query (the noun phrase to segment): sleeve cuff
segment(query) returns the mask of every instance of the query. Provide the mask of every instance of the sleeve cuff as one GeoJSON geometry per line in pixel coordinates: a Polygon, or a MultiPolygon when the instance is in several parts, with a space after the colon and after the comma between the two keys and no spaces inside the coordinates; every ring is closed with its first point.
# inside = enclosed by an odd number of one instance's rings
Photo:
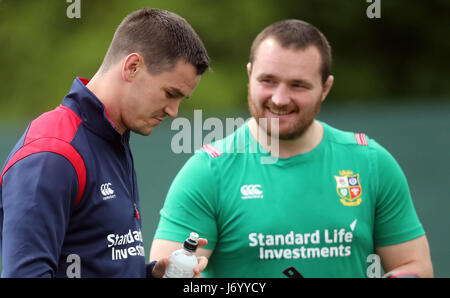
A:
{"type": "Polygon", "coordinates": [[[152,275],[152,271],[157,262],[158,261],[153,261],[148,264],[146,264],[146,278],[155,278],[152,275]]]}

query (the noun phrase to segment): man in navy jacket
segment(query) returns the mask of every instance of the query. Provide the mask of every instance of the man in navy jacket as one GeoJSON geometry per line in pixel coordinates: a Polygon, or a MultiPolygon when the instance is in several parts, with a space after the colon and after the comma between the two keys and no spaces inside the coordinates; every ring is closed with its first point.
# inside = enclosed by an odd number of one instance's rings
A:
{"type": "MultiPolygon", "coordinates": [[[[4,277],[161,277],[168,263],[168,258],[146,264],[142,236],[138,188],[129,141],[130,131],[147,136],[167,116],[176,117],[181,99],[191,95],[209,65],[209,57],[200,39],[192,28],[184,19],[173,13],[164,10],[144,8],[127,16],[118,27],[101,67],[91,80],[78,77],[74,81],[71,89],[59,107],[40,116],[31,123],[8,157],[0,174],[0,245],[4,277]]],[[[207,262],[206,258],[200,258],[195,272],[199,277],[207,262]]],[[[207,242],[203,239],[200,246],[207,242]]]]}

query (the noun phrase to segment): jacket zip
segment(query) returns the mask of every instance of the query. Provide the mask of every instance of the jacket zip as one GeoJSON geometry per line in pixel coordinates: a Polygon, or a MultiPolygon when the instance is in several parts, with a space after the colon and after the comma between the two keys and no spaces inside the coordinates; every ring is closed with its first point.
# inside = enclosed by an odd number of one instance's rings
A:
{"type": "Polygon", "coordinates": [[[136,203],[134,203],[135,215],[135,216],[137,219],[138,221],[140,219],[140,215],[136,205],[136,203]]]}
{"type": "Polygon", "coordinates": [[[128,144],[129,140],[125,140],[125,137],[122,137],[122,144],[124,147],[128,173],[128,178],[130,185],[130,200],[133,204],[134,210],[134,216],[138,221],[140,218],[140,214],[137,207],[136,201],[134,197],[134,189],[135,185],[134,180],[134,173],[133,169],[134,169],[132,160],[131,151],[128,144]]]}

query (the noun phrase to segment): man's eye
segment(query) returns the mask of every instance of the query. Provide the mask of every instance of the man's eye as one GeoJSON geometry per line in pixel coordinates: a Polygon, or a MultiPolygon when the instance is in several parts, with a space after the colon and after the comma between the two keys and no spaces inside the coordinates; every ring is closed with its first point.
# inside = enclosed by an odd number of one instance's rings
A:
{"type": "Polygon", "coordinates": [[[304,90],[303,89],[307,90],[311,89],[309,85],[303,84],[292,84],[291,87],[295,89],[300,89],[304,90]]]}
{"type": "Polygon", "coordinates": [[[273,80],[269,79],[265,79],[261,80],[261,83],[266,84],[273,84],[274,83],[273,80]]]}
{"type": "Polygon", "coordinates": [[[169,98],[175,98],[175,95],[167,91],[164,93],[166,93],[166,97],[169,98]]]}

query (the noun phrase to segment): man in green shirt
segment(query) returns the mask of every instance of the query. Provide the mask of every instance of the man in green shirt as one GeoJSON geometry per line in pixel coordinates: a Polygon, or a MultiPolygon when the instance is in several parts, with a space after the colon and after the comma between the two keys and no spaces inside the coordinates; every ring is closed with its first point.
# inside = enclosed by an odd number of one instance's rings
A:
{"type": "Polygon", "coordinates": [[[169,191],[151,249],[150,259],[158,259],[179,248],[192,230],[208,240],[208,244],[196,252],[210,259],[204,277],[283,277],[283,270],[293,265],[304,277],[366,277],[371,270],[372,260],[379,260],[386,273],[413,272],[421,277],[431,277],[433,273],[427,240],[423,228],[416,215],[405,176],[394,158],[374,140],[361,133],[343,132],[315,119],[321,105],[332,86],[334,78],[331,74],[331,50],[326,38],[313,26],[300,20],[286,20],[270,25],[254,39],[247,69],[249,77],[248,102],[252,118],[232,134],[222,140],[206,145],[192,156],[176,177],[169,191]]]}

